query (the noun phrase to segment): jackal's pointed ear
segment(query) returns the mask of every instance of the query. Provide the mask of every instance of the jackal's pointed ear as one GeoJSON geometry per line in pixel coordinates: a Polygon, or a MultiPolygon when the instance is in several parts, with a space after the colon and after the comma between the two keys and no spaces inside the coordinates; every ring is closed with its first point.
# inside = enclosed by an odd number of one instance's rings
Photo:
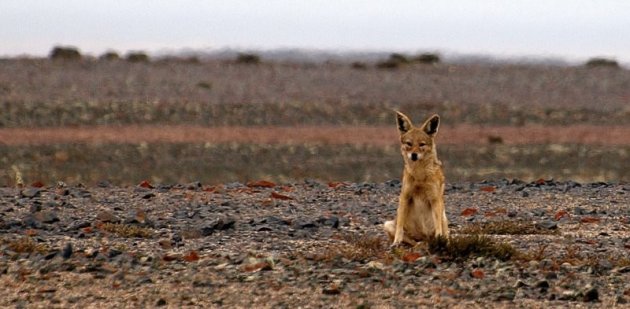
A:
{"type": "Polygon", "coordinates": [[[397,125],[398,129],[401,134],[405,133],[411,129],[412,128],[412,124],[410,119],[405,115],[400,112],[396,111],[397,117],[397,125]]]}
{"type": "Polygon", "coordinates": [[[422,129],[424,132],[431,136],[435,135],[438,131],[439,124],[440,120],[439,116],[437,114],[432,116],[423,124],[422,129]]]}

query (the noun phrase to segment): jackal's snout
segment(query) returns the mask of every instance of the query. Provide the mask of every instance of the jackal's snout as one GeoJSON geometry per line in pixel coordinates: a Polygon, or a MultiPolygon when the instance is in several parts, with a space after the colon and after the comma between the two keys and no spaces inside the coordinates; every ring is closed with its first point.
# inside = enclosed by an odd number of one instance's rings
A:
{"type": "Polygon", "coordinates": [[[414,152],[410,154],[410,159],[413,161],[417,161],[419,157],[417,153],[414,152]]]}

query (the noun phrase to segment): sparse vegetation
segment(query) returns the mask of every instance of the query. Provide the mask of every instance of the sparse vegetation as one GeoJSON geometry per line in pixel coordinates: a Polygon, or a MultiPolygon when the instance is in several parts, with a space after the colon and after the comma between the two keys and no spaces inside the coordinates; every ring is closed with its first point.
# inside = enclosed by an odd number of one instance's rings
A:
{"type": "Polygon", "coordinates": [[[423,53],[413,58],[413,61],[416,62],[423,64],[437,64],[441,62],[441,59],[439,55],[434,53],[423,53]]]}
{"type": "Polygon", "coordinates": [[[590,68],[601,67],[614,68],[618,68],[620,67],[617,61],[613,59],[601,58],[590,58],[585,64],[585,66],[590,68]]]}
{"type": "Polygon", "coordinates": [[[261,58],[257,54],[249,53],[239,53],[236,58],[235,62],[238,64],[260,64],[261,62],[261,58]]]}
{"type": "Polygon", "coordinates": [[[9,249],[15,252],[20,253],[32,253],[36,252],[42,254],[48,251],[47,245],[37,243],[32,237],[24,236],[13,239],[9,239],[3,238],[2,243],[6,244],[9,249]]]}
{"type": "Polygon", "coordinates": [[[365,63],[361,62],[353,62],[351,65],[352,68],[355,69],[364,70],[362,69],[367,69],[367,65],[365,63]]]}
{"type": "Polygon", "coordinates": [[[101,230],[115,234],[121,237],[130,238],[136,237],[143,238],[152,238],[152,233],[151,229],[141,227],[127,224],[109,223],[103,223],[100,227],[101,230]]]}
{"type": "Polygon", "coordinates": [[[409,59],[405,55],[398,53],[392,53],[387,60],[377,63],[377,67],[379,68],[388,69],[394,69],[398,68],[403,65],[410,63],[409,59]]]}
{"type": "Polygon", "coordinates": [[[508,260],[519,253],[517,250],[507,243],[497,243],[487,236],[483,235],[459,235],[448,238],[440,237],[429,240],[428,244],[429,252],[436,254],[448,259],[459,260],[465,260],[474,256],[482,256],[504,260],[508,260]]]}
{"type": "Polygon", "coordinates": [[[501,221],[493,221],[467,226],[459,232],[463,234],[478,234],[501,235],[529,235],[552,234],[558,234],[558,230],[545,229],[537,226],[531,222],[503,220],[501,221]]]}
{"type": "Polygon", "coordinates": [[[126,55],[125,59],[129,62],[136,63],[146,63],[150,61],[149,57],[146,53],[142,52],[131,52],[126,55]]]}
{"type": "Polygon", "coordinates": [[[119,60],[121,59],[120,55],[117,52],[113,51],[107,51],[98,58],[101,60],[108,61],[112,61],[119,60]]]}
{"type": "Polygon", "coordinates": [[[210,90],[212,88],[212,84],[209,82],[201,81],[197,83],[197,87],[204,89],[210,90]]]}
{"type": "Polygon", "coordinates": [[[339,258],[343,258],[349,260],[363,262],[387,258],[387,249],[382,235],[376,235],[358,234],[354,233],[343,236],[339,242],[326,248],[317,258],[324,261],[331,261],[339,258]]]}
{"type": "Polygon", "coordinates": [[[57,46],[52,49],[49,56],[53,60],[74,61],[78,61],[82,58],[81,54],[77,48],[76,47],[66,46],[57,46]]]}

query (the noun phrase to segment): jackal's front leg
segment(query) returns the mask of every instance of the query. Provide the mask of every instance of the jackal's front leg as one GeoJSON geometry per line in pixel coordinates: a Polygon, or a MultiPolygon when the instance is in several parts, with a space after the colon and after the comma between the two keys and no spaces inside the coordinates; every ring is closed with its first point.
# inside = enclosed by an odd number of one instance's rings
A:
{"type": "Polygon", "coordinates": [[[448,237],[449,233],[448,228],[448,223],[445,212],[445,208],[443,198],[439,197],[431,201],[432,215],[434,223],[435,231],[434,237],[444,236],[442,237],[448,237]]]}
{"type": "Polygon", "coordinates": [[[402,194],[400,197],[399,206],[397,210],[396,220],[395,227],[394,240],[391,246],[396,246],[400,245],[403,241],[405,237],[404,233],[406,232],[404,230],[405,222],[409,219],[407,218],[410,206],[410,200],[402,194]]]}

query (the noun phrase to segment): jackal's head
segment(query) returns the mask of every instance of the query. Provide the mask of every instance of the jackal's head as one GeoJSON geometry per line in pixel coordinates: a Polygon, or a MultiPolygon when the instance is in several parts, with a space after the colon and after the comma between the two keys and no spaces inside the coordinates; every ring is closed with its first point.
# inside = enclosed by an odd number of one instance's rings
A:
{"type": "Polygon", "coordinates": [[[419,127],[415,127],[407,116],[397,111],[397,126],[400,134],[401,150],[402,155],[407,166],[412,166],[419,163],[425,163],[437,159],[436,149],[434,139],[438,131],[439,123],[439,115],[433,115],[426,120],[423,125],[419,127]]]}

